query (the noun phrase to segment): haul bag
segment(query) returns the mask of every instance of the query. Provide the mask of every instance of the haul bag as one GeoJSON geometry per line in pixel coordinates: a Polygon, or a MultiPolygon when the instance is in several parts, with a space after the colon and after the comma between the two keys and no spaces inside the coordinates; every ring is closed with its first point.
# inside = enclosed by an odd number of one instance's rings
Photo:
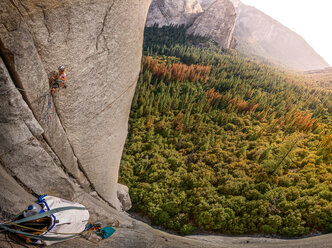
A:
{"type": "Polygon", "coordinates": [[[77,237],[80,233],[84,231],[89,218],[89,212],[83,205],[56,197],[43,195],[39,197],[37,203],[41,205],[43,209],[43,212],[29,217],[22,218],[22,217],[10,223],[0,225],[1,228],[11,232],[21,238],[25,236],[25,239],[29,243],[49,245],[60,242],[77,237]],[[29,227],[35,223],[43,219],[44,218],[48,219],[49,223],[47,227],[38,232],[28,232],[34,229],[25,229],[24,227],[29,227]]]}

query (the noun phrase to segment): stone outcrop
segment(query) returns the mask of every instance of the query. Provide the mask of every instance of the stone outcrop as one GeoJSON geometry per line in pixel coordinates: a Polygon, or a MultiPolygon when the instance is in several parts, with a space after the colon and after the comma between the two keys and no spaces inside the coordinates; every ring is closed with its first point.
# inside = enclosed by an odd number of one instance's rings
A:
{"type": "Polygon", "coordinates": [[[159,26],[170,25],[186,25],[190,26],[187,33],[190,34],[205,36],[210,38],[218,43],[223,48],[229,48],[231,43],[235,24],[236,15],[235,10],[232,4],[229,0],[153,0],[147,18],[146,26],[151,26],[157,23],[159,26]]]}
{"type": "Polygon", "coordinates": [[[233,4],[228,0],[217,0],[214,2],[198,17],[196,19],[187,31],[188,34],[200,35],[201,36],[208,37],[218,43],[220,47],[225,48],[230,48],[231,43],[235,26],[236,14],[233,4]]]}
{"type": "Polygon", "coordinates": [[[131,209],[132,205],[132,204],[129,193],[129,188],[127,186],[120,184],[118,184],[117,195],[118,198],[121,204],[121,207],[123,211],[127,211],[131,209]]]}
{"type": "MultiPolygon", "coordinates": [[[[0,139],[0,170],[2,178],[9,178],[1,190],[0,199],[7,199],[8,194],[18,193],[18,199],[9,199],[1,203],[1,211],[8,213],[3,204],[20,206],[26,203],[18,204],[20,198],[33,199],[31,195],[49,194],[73,200],[82,195],[91,200],[90,206],[100,212],[107,212],[110,205],[119,210],[123,207],[117,197],[117,184],[119,164],[127,132],[127,126],[131,102],[134,93],[140,66],[144,25],[150,0],[133,1],[102,0],[97,2],[89,0],[59,1],[22,0],[18,1],[5,0],[0,2],[0,50],[1,54],[0,69],[0,139]],[[67,89],[60,89],[53,98],[49,93],[49,74],[63,63],[67,69],[67,89]],[[102,206],[98,206],[88,193],[95,190],[102,206]]],[[[18,210],[13,207],[12,214],[18,210]]]]}
{"type": "Polygon", "coordinates": [[[174,24],[175,25],[183,25],[181,24],[187,25],[191,24],[198,15],[203,12],[202,8],[197,0],[153,0],[149,10],[147,19],[146,26],[151,26],[155,24],[162,26],[174,24]]]}

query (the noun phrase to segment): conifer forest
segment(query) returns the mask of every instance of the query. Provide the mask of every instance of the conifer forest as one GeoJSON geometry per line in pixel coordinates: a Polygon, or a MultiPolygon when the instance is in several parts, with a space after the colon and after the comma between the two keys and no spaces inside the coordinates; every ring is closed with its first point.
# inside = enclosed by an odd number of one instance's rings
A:
{"type": "Polygon", "coordinates": [[[131,110],[128,135],[120,170],[120,182],[128,185],[133,203],[133,211],[147,218],[154,224],[184,235],[200,231],[211,231],[224,234],[264,234],[294,237],[317,233],[332,233],[332,90],[317,86],[310,80],[298,74],[247,58],[231,50],[222,50],[207,38],[196,36],[186,36],[186,26],[170,26],[160,27],[156,25],[145,30],[144,49],[141,70],[131,110]]]}

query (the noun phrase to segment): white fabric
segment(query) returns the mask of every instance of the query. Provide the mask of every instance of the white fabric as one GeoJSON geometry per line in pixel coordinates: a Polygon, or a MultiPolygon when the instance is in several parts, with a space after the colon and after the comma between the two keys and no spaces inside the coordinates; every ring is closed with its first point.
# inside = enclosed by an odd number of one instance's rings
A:
{"type": "MultiPolygon", "coordinates": [[[[49,232],[64,233],[69,233],[68,235],[64,235],[51,233],[46,233],[41,236],[54,237],[67,237],[72,235],[75,233],[80,233],[84,231],[85,227],[88,222],[89,218],[89,214],[88,210],[68,210],[60,212],[54,214],[55,218],[56,218],[55,225],[49,232]]],[[[50,210],[52,210],[56,208],[73,206],[76,207],[86,207],[81,204],[69,201],[59,198],[51,196],[47,196],[43,198],[47,204],[50,210]]],[[[62,241],[45,241],[39,240],[36,244],[42,244],[49,245],[60,242],[62,241]]],[[[48,211],[46,205],[43,210],[46,212],[48,211]]],[[[52,225],[54,224],[54,220],[52,217],[52,225]]]]}

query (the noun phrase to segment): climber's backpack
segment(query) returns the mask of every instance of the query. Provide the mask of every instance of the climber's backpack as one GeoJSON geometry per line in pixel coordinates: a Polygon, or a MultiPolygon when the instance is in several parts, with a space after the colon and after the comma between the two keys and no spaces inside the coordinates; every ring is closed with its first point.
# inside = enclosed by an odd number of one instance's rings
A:
{"type": "Polygon", "coordinates": [[[31,244],[40,244],[49,245],[60,242],[77,237],[80,233],[84,231],[89,218],[89,212],[84,206],[78,203],[72,202],[56,197],[43,195],[39,197],[37,203],[42,207],[42,211],[39,213],[28,217],[24,217],[24,211],[12,222],[0,225],[1,228],[11,232],[13,238],[31,244]]]}
{"type": "Polygon", "coordinates": [[[97,232],[97,236],[98,234],[102,239],[106,239],[113,235],[115,233],[115,229],[114,228],[110,226],[107,226],[101,229],[101,230],[97,232]]]}

